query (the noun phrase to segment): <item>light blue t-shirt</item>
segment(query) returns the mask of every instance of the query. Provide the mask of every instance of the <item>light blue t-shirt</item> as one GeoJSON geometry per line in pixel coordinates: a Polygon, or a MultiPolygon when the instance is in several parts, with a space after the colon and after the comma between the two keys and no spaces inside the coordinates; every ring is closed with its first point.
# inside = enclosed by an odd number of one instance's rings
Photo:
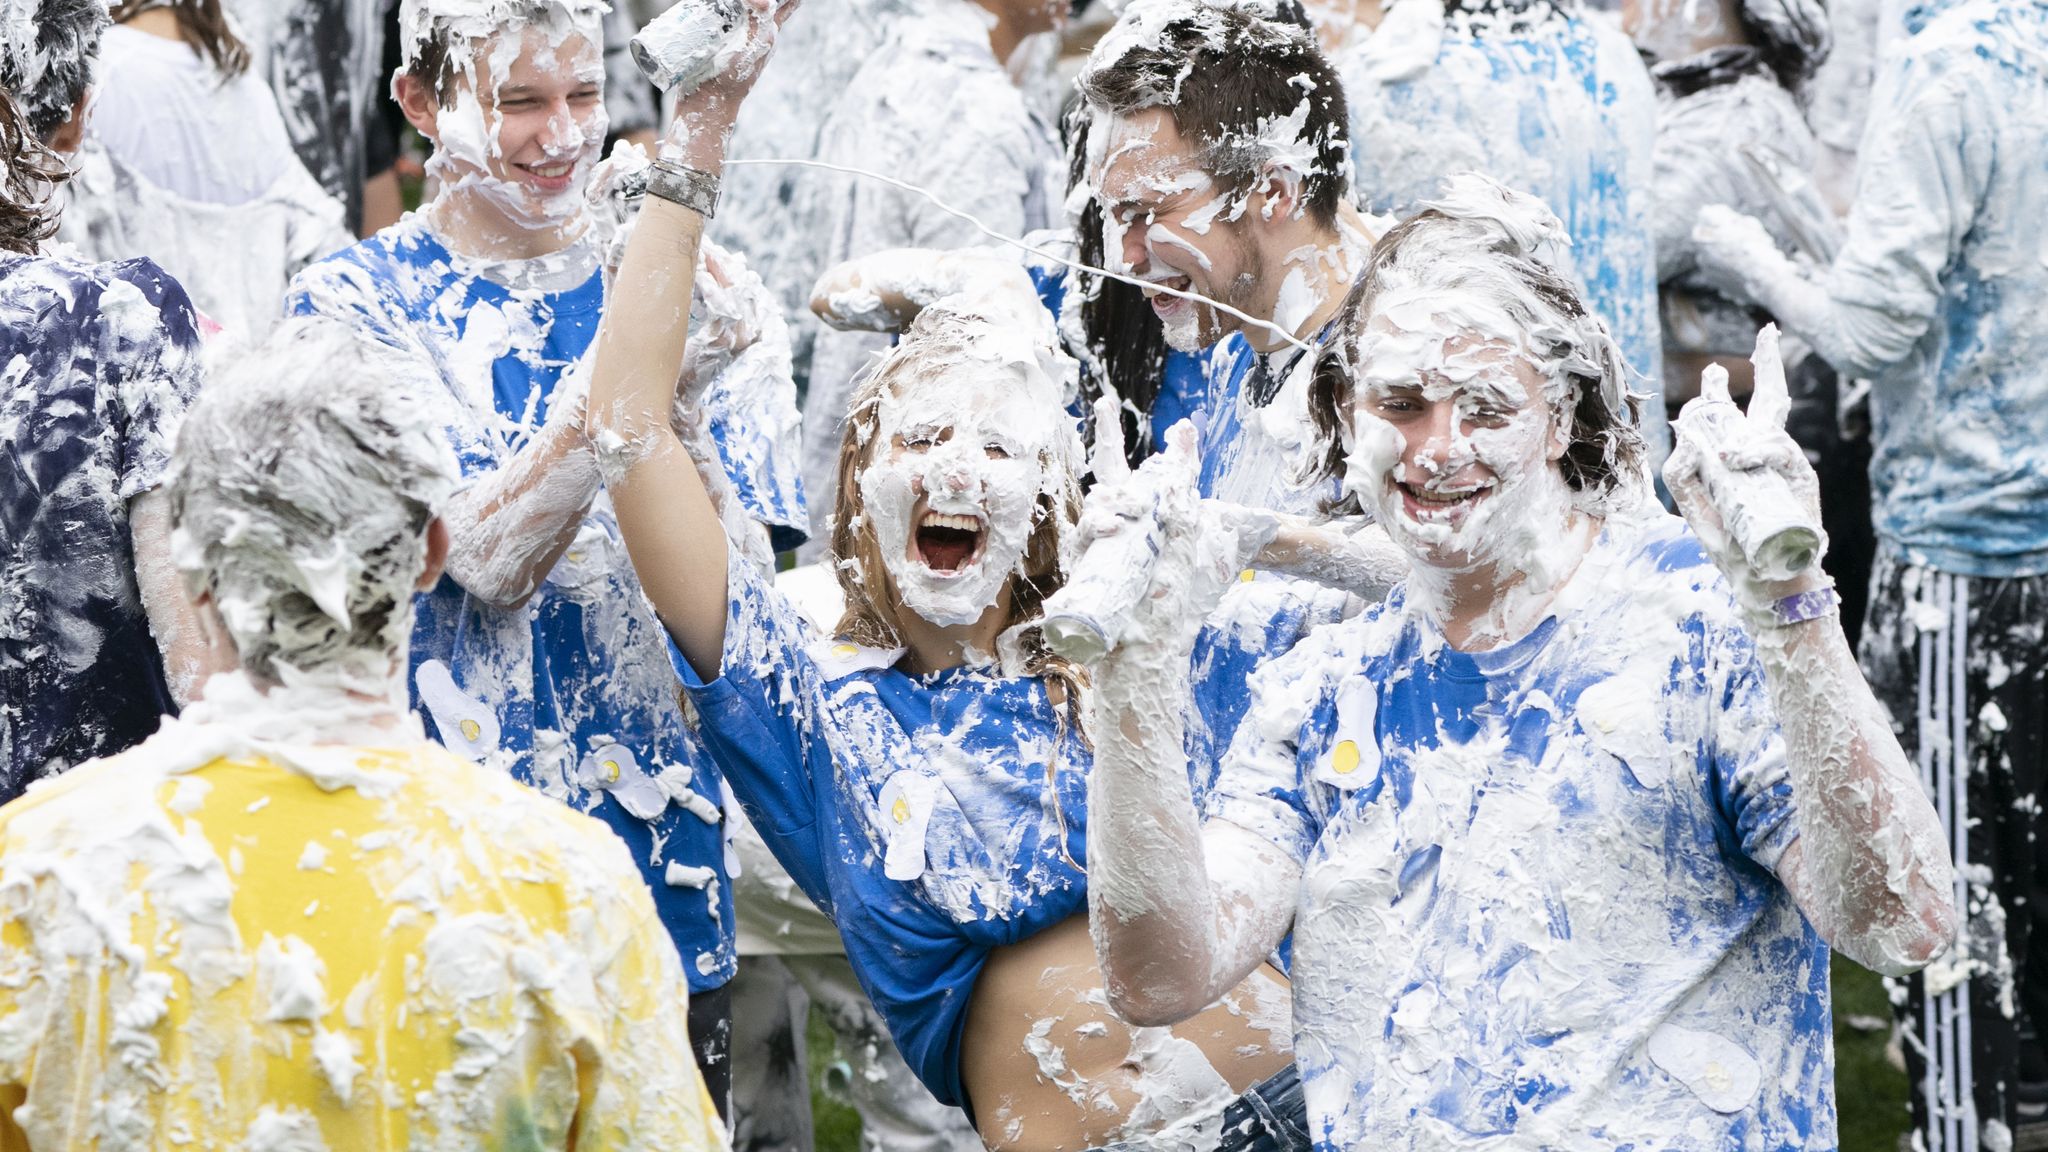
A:
{"type": "Polygon", "coordinates": [[[1516,1146],[1623,1150],[1803,1149],[1835,1145],[1827,951],[1772,870],[1799,832],[1784,748],[1757,658],[1725,584],[1681,521],[1659,514],[1612,520],[1549,619],[1518,643],[1478,655],[1455,651],[1400,590],[1361,617],[1322,629],[1255,676],[1252,714],[1240,729],[1207,814],[1255,832],[1302,865],[1293,954],[1296,1049],[1317,1149],[1431,1148],[1504,1137],[1516,1146]]]}
{"type": "Polygon", "coordinates": [[[1836,367],[1872,376],[1874,522],[1881,539],[1914,562],[1961,575],[2007,577],[2048,573],[2048,260],[2043,247],[2042,205],[2048,204],[2048,4],[1969,0],[1915,10],[1925,26],[1892,45],[1881,64],[1862,150],[1848,236],[1825,281],[1828,296],[1855,313],[1840,339],[1850,347],[1836,367]]]}
{"type": "MultiPolygon", "coordinates": [[[[641,865],[695,992],[720,987],[736,970],[731,887],[726,864],[722,774],[682,709],[670,642],[646,601],[605,498],[600,494],[566,552],[526,605],[502,610],[469,593],[449,575],[418,599],[409,670],[415,704],[440,742],[475,759],[504,763],[515,776],[612,826],[641,865]]],[[[555,259],[562,272],[516,288],[450,253],[418,214],[299,274],[287,303],[291,311],[339,317],[409,355],[444,386],[441,411],[467,478],[501,467],[544,421],[555,389],[588,353],[598,328],[604,289],[594,258],[571,252],[555,259]]],[[[794,457],[794,431],[736,418],[713,385],[704,407],[735,494],[756,521],[800,530],[805,521],[794,457]]]]}
{"type": "MultiPolygon", "coordinates": [[[[1543,200],[1560,219],[1572,241],[1572,258],[1589,304],[1607,325],[1633,370],[1632,391],[1662,397],[1662,350],[1652,209],[1656,100],[1651,78],[1628,37],[1598,13],[1584,13],[1573,0],[1537,0],[1519,9],[1507,4],[1469,5],[1480,10],[1449,17],[1437,53],[1429,66],[1392,79],[1378,79],[1370,48],[1338,61],[1350,108],[1354,185],[1368,209],[1405,218],[1442,191],[1446,176],[1475,170],[1543,200]]],[[[1662,403],[1644,405],[1643,431],[1658,465],[1670,448],[1662,403]]]]}

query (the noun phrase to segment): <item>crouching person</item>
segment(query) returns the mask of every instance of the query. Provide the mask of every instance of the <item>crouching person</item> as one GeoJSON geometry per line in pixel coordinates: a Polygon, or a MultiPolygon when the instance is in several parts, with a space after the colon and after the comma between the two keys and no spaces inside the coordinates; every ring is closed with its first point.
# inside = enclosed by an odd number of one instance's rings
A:
{"type": "Polygon", "coordinates": [[[1936,818],[1849,653],[1814,549],[1778,569],[1737,545],[1743,515],[1818,519],[1814,473],[1782,428],[1782,377],[1762,379],[1747,419],[1720,395],[1718,444],[1687,419],[1666,477],[1686,520],[1654,505],[1617,350],[1559,264],[1563,231],[1543,205],[1476,176],[1375,246],[1343,334],[1319,365],[1313,403],[1328,468],[1411,556],[1410,578],[1373,611],[1315,632],[1262,671],[1204,820],[1197,819],[1180,759],[1182,718],[1157,680],[1180,670],[1204,603],[1235,569],[1188,494],[1193,465],[1174,448],[1122,486],[1092,493],[1085,523],[1128,523],[1093,506],[1162,507],[1167,536],[1151,598],[1099,672],[1089,831],[1091,917],[1113,1007],[1136,1023],[1161,1024],[1202,1005],[1259,963],[1291,927],[1296,1051],[1317,1149],[1420,1148],[1503,1137],[1516,1147],[1766,1149],[1834,1146],[1827,945],[1886,973],[1913,969],[1947,948],[1954,934],[1953,871],[1936,818]],[[1779,500],[1740,501],[1746,488],[1775,487],[1779,500]]]}
{"type": "Polygon", "coordinates": [[[382,375],[374,350],[334,321],[296,319],[215,382],[188,414],[174,452],[170,495],[177,565],[217,653],[207,698],[138,747],[37,785],[0,815],[0,1147],[476,1148],[724,1148],[685,1033],[686,986],[677,953],[623,844],[602,825],[429,743],[408,705],[403,675],[416,591],[438,579],[449,539],[436,514],[458,482],[456,460],[417,399],[382,375]]]}

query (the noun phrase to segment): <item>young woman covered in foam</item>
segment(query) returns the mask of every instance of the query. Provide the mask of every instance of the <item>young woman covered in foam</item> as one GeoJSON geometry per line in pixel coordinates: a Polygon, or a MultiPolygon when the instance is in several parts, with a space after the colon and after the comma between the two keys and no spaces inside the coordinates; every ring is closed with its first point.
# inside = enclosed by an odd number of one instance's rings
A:
{"type": "MultiPolygon", "coordinates": [[[[688,284],[669,270],[692,261],[704,220],[667,200],[649,199],[626,251],[598,349],[590,403],[592,440],[606,447],[608,485],[634,564],[687,663],[684,675],[707,736],[761,834],[810,897],[835,918],[855,969],[912,1067],[942,1101],[967,1107],[992,1148],[1076,1150],[1134,1139],[1139,1147],[1211,1147],[1231,1096],[1286,1068],[1283,983],[1271,972],[1252,974],[1179,1029],[1132,1029],[1110,1015],[1084,925],[1087,743],[1079,724],[1080,677],[1045,650],[1030,622],[1041,600],[1060,584],[1060,548],[1078,504],[1076,431],[1059,403],[1068,363],[1034,298],[1013,307],[929,308],[865,380],[849,418],[838,478],[842,512],[832,542],[849,608],[835,636],[821,636],[731,548],[668,415],[687,332],[688,284]],[[1144,1134],[1172,1126],[1177,1135],[1156,1143],[1144,1134]]],[[[749,76],[724,76],[685,97],[664,152],[683,166],[715,173],[749,76]]]]}
{"type": "Polygon", "coordinates": [[[1097,768],[1090,781],[1091,912],[1113,1007],[1130,1020],[1163,1024],[1208,1001],[1292,931],[1296,1048],[1317,1148],[1393,1147],[1808,1148],[1834,1143],[1826,944],[1887,973],[1924,965],[1952,939],[1951,868],[1934,815],[1853,662],[1815,567],[1773,584],[1751,569],[1723,527],[1733,475],[1778,475],[1817,523],[1813,474],[1762,399],[1720,453],[1683,441],[1665,475],[1691,526],[1651,502],[1618,351],[1557,263],[1562,227],[1538,202],[1471,175],[1376,246],[1340,346],[1319,364],[1316,412],[1335,474],[1414,558],[1410,580],[1364,617],[1320,629],[1254,678],[1254,700],[1202,821],[1188,793],[1171,682],[1227,568],[1187,525],[1192,465],[1177,449],[1089,502],[1162,501],[1168,533],[1150,611],[1097,672],[1097,768]]]}

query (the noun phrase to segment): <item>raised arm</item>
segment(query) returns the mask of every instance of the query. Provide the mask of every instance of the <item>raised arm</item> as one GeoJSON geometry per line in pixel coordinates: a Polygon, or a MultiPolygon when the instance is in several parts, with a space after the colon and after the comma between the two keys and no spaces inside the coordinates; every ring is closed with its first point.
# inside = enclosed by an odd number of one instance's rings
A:
{"type": "MultiPolygon", "coordinates": [[[[688,342],[691,292],[705,222],[702,214],[650,193],[624,253],[598,335],[586,422],[630,556],[655,611],[695,670],[707,679],[719,675],[727,607],[727,544],[721,517],[671,420],[688,342]]],[[[754,31],[748,47],[727,71],[679,99],[676,118],[660,146],[661,163],[716,177],[722,174],[726,144],[740,106],[772,47],[776,22],[764,0],[749,0],[749,19],[754,31]]]]}
{"type": "MultiPolygon", "coordinates": [[[[1770,581],[1757,571],[1726,530],[1743,475],[1776,472],[1787,480],[1783,495],[1819,523],[1818,482],[1803,453],[1782,429],[1788,400],[1774,332],[1766,328],[1755,362],[1756,384],[1747,418],[1731,414],[1734,432],[1723,447],[1703,444],[1682,415],[1677,446],[1664,471],[1667,486],[1710,555],[1735,587],[1738,604],[1747,619],[1782,734],[1798,823],[1798,837],[1778,861],[1776,871],[1817,931],[1845,956],[1884,974],[1905,974],[1929,962],[1947,948],[1955,936],[1954,870],[1942,827],[1858,667],[1833,612],[1814,612],[1796,596],[1827,596],[1818,560],[1788,580],[1770,581]]],[[[1689,407],[1727,402],[1725,383],[1710,378],[1689,407]]]]}
{"type": "Polygon", "coordinates": [[[1156,509],[1165,533],[1149,597],[1123,631],[1119,646],[1096,667],[1088,842],[1091,925],[1112,1009],[1135,1025],[1166,1025],[1199,1013],[1244,979],[1278,945],[1291,921],[1300,866],[1266,839],[1226,821],[1203,825],[1196,811],[1184,741],[1191,651],[1202,622],[1272,525],[1239,527],[1202,513],[1194,494],[1196,460],[1187,426],[1169,433],[1169,448],[1130,479],[1116,479],[1122,446],[1098,441],[1095,464],[1102,482],[1090,496],[1083,527],[1098,539],[1136,524],[1156,509]]]}

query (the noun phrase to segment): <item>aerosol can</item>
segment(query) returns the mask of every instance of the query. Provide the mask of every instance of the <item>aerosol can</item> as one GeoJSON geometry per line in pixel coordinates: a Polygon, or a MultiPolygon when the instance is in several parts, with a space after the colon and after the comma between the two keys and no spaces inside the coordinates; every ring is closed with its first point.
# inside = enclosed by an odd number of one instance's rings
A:
{"type": "Polygon", "coordinates": [[[630,42],[631,55],[643,75],[660,90],[681,97],[718,73],[724,61],[744,47],[747,33],[745,0],[683,0],[646,25],[630,42]]]}
{"type": "MultiPolygon", "coordinates": [[[[1704,371],[1700,397],[1686,404],[1675,426],[1676,434],[1697,444],[1702,452],[1701,479],[1723,512],[1726,530],[1758,576],[1771,581],[1787,580],[1817,563],[1824,546],[1824,532],[1780,473],[1766,469],[1739,471],[1728,467],[1719,455],[1730,443],[1746,417],[1729,396],[1726,370],[1712,364],[1704,371]]],[[[1747,420],[1771,422],[1781,428],[1790,402],[1778,346],[1778,332],[1773,324],[1760,331],[1754,356],[1755,380],[1747,420]]]]}
{"type": "Polygon", "coordinates": [[[1154,570],[1163,542],[1163,530],[1155,507],[1136,517],[1122,517],[1118,532],[1094,539],[1076,563],[1066,583],[1044,602],[1041,627],[1046,644],[1057,654],[1080,665],[1093,665],[1115,648],[1131,617],[1151,588],[1154,570]]]}

